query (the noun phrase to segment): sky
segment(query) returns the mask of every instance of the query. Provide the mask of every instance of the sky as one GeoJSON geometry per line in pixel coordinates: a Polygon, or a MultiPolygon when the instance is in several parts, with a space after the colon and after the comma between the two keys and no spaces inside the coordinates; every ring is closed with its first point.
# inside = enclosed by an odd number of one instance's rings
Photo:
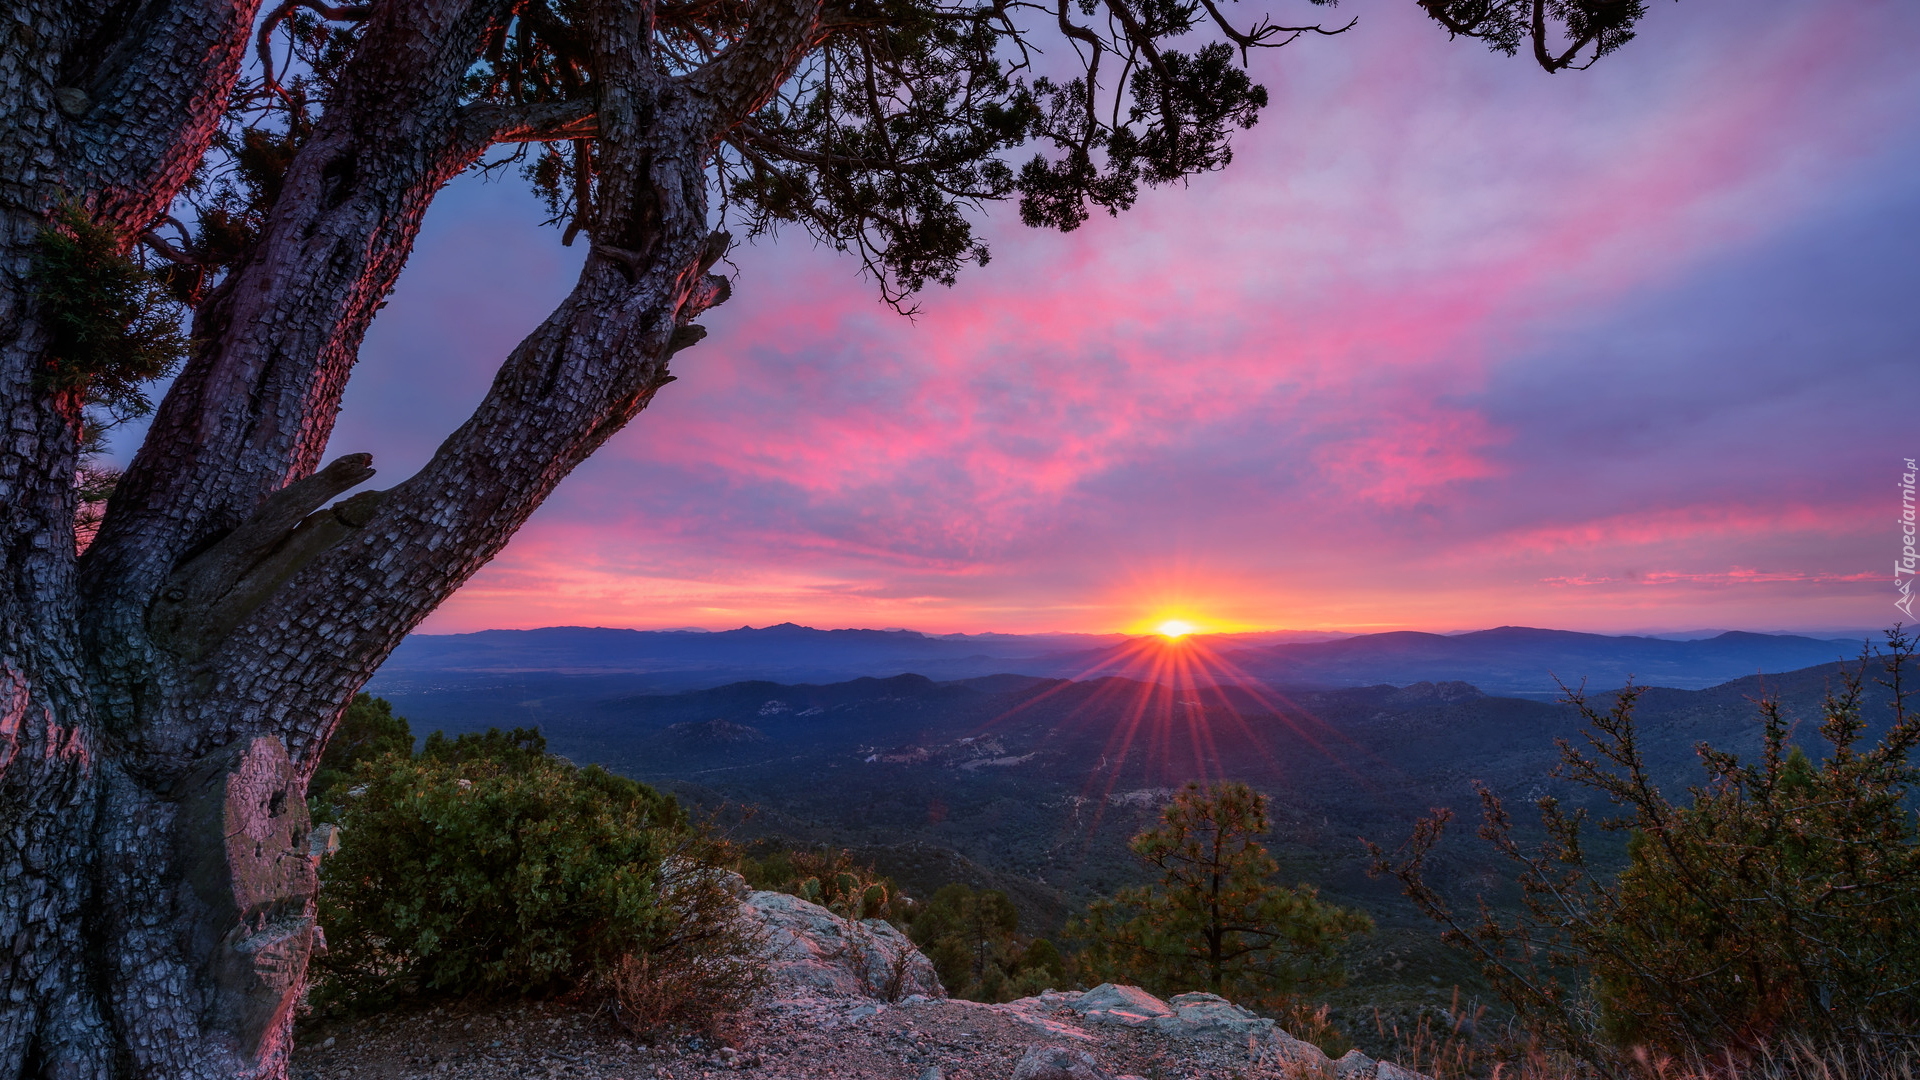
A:
{"type": "MultiPolygon", "coordinates": [[[[1138,631],[1175,617],[1205,629],[1455,630],[1521,624],[1601,632],[1871,628],[1892,623],[1901,459],[1920,454],[1914,409],[1920,364],[1920,6],[1898,0],[1655,0],[1638,39],[1588,72],[1551,74],[1441,33],[1407,0],[1346,0],[1355,30],[1255,57],[1273,101],[1226,170],[1148,194],[1134,210],[1065,235],[1022,228],[1009,205],[984,217],[993,262],[923,296],[912,320],[885,307],[854,261],[793,233],[733,253],[734,299],[702,318],[712,336],[673,360],[678,381],[564,484],[504,551],[424,624],[427,633],[561,625],[722,628],[780,622],[952,632],[1138,631]]],[[[384,485],[415,471],[480,398],[500,360],[570,288],[579,264],[519,184],[467,177],[450,186],[430,213],[414,258],[365,343],[329,453],[372,451],[384,485]]]]}

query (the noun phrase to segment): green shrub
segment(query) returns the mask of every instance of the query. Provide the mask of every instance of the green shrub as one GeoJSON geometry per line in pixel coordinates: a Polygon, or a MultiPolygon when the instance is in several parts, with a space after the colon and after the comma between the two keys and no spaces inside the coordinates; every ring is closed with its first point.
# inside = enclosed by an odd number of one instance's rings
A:
{"type": "Polygon", "coordinates": [[[1444,812],[1422,822],[1397,859],[1374,849],[1377,870],[1399,877],[1417,906],[1446,927],[1445,940],[1472,953],[1494,986],[1547,1045],[1595,1064],[1636,1060],[1764,1057],[1765,1047],[1843,1045],[1867,1036],[1914,1037],[1920,1033],[1920,844],[1912,805],[1919,774],[1909,756],[1920,739],[1920,717],[1905,709],[1904,669],[1911,663],[1912,642],[1895,632],[1882,662],[1894,716],[1879,745],[1861,749],[1864,665],[1826,700],[1819,732],[1829,748],[1819,764],[1788,741],[1792,729],[1773,701],[1759,703],[1762,753],[1754,763],[1703,745],[1699,749],[1707,780],[1682,803],[1671,800],[1652,782],[1632,717],[1639,689],[1624,689],[1605,712],[1570,694],[1589,728],[1584,748],[1563,742],[1560,775],[1597,792],[1617,811],[1601,828],[1624,834],[1624,868],[1610,875],[1586,846],[1584,812],[1566,810],[1552,797],[1538,801],[1548,839],[1538,852],[1521,847],[1500,798],[1484,788],[1481,834],[1516,866],[1523,909],[1509,916],[1483,903],[1478,921],[1460,920],[1426,878],[1425,863],[1448,821],[1444,812]]]}
{"type": "Polygon", "coordinates": [[[316,821],[332,821],[334,816],[333,801],[346,791],[345,784],[359,762],[376,760],[391,754],[412,755],[415,740],[406,719],[395,715],[389,701],[361,692],[352,700],[322,755],[321,762],[308,786],[308,794],[316,821]]]}
{"type": "Polygon", "coordinates": [[[670,797],[596,767],[577,768],[546,753],[538,731],[490,732],[450,739],[435,733],[414,756],[404,720],[378,699],[357,700],[336,767],[349,763],[352,771],[321,790],[331,802],[319,808],[339,822],[343,845],[324,865],[320,915],[330,950],[315,959],[318,1000],[355,1009],[379,1008],[401,997],[434,995],[519,996],[598,988],[624,1003],[656,1002],[621,1014],[632,1025],[698,1021],[696,1001],[664,1009],[657,1002],[698,997],[708,1006],[739,1003],[758,978],[716,860],[725,852],[697,831],[670,797]]]}

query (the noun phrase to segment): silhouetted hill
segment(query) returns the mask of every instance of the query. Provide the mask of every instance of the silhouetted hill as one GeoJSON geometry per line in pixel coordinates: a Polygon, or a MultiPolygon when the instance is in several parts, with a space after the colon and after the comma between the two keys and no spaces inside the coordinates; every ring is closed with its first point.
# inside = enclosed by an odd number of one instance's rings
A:
{"type": "MultiPolygon", "coordinates": [[[[1704,688],[1752,674],[1789,671],[1858,656],[1862,642],[1731,632],[1703,640],[1621,637],[1519,627],[1504,627],[1454,635],[1402,631],[1367,635],[1320,643],[1292,643],[1244,650],[1202,639],[1180,646],[1196,652],[1195,666],[1220,679],[1322,687],[1457,680],[1469,681],[1488,693],[1509,694],[1552,700],[1561,696],[1556,677],[1570,685],[1605,689],[1635,683],[1691,689],[1704,688]]],[[[1103,673],[1143,677],[1163,664],[1160,648],[1147,648],[1140,639],[1055,660],[1055,672],[1077,667],[1076,678],[1103,673]]]]}
{"type": "Polygon", "coordinates": [[[540,681],[548,674],[601,676],[633,693],[662,693],[759,679],[785,683],[823,683],[913,673],[940,680],[1118,676],[1140,679],[1333,687],[1465,680],[1485,691],[1550,700],[1559,696],[1555,678],[1603,689],[1623,685],[1630,677],[1643,683],[1696,690],[1755,673],[1788,671],[1858,655],[1859,642],[1733,631],[1702,640],[1614,636],[1514,627],[1451,635],[1396,631],[1331,640],[1272,643],[1277,634],[1207,635],[1170,643],[1156,636],[1084,635],[928,635],[906,630],[822,630],[790,624],[713,633],[568,627],[408,637],[369,687],[382,694],[418,689],[489,689],[540,681]]]}

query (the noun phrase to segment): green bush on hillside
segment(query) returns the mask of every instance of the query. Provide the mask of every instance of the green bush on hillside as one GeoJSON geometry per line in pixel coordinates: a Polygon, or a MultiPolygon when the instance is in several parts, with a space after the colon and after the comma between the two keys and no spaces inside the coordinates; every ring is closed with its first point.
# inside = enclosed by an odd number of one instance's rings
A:
{"type": "Polygon", "coordinates": [[[677,980],[689,996],[695,989],[733,1001],[750,978],[731,899],[712,864],[715,852],[671,798],[597,767],[578,768],[545,752],[544,738],[532,730],[428,738],[419,755],[411,754],[404,722],[371,698],[343,734],[363,736],[334,765],[359,757],[345,775],[322,787],[315,810],[342,826],[342,848],[323,863],[320,916],[330,949],[315,960],[320,1000],[371,1009],[407,996],[544,996],[590,986],[612,987],[618,996],[648,996],[634,983],[677,980]],[[726,985],[698,986],[703,977],[726,985]]]}
{"type": "Polygon", "coordinates": [[[1427,879],[1426,861],[1449,819],[1445,812],[1422,822],[1398,858],[1374,849],[1377,871],[1397,876],[1419,908],[1446,927],[1445,940],[1473,954],[1493,985],[1546,1043],[1595,1064],[1618,1061],[1621,1050],[1680,1058],[1750,1058],[1782,1045],[1845,1046],[1875,1035],[1910,1038],[1920,1034],[1920,844],[1913,805],[1920,774],[1910,755],[1920,740],[1920,716],[1907,710],[1903,676],[1912,659],[1912,641],[1895,632],[1882,664],[1894,707],[1891,727],[1876,746],[1861,748],[1864,665],[1827,698],[1819,731],[1828,748],[1819,764],[1789,741],[1793,730],[1773,701],[1759,703],[1763,751],[1756,762],[1701,745],[1705,781],[1680,802],[1664,796],[1649,776],[1632,715],[1640,690],[1622,690],[1606,712],[1571,694],[1589,727],[1585,748],[1563,742],[1560,775],[1600,793],[1618,812],[1600,827],[1626,835],[1624,869],[1598,874],[1584,834],[1585,815],[1546,797],[1537,803],[1548,837],[1537,852],[1520,846],[1500,798],[1483,788],[1483,836],[1515,864],[1524,908],[1510,918],[1483,904],[1478,920],[1461,920],[1427,879]]]}
{"type": "Polygon", "coordinates": [[[391,754],[412,755],[415,741],[407,720],[394,714],[390,701],[359,692],[352,700],[324,751],[319,765],[308,787],[309,800],[314,806],[315,820],[331,820],[334,800],[359,762],[376,760],[391,754]]]}

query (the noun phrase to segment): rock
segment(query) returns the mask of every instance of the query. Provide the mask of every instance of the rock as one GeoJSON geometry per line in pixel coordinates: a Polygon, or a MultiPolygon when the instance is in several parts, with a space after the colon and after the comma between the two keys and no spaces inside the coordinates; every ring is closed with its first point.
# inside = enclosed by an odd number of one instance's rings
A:
{"type": "Polygon", "coordinates": [[[918,1080],[945,1080],[945,1075],[938,1065],[932,1065],[923,1070],[919,1075],[918,1080]]]}
{"type": "Polygon", "coordinates": [[[1375,1080],[1378,1062],[1354,1048],[1333,1063],[1336,1080],[1375,1080]]]}
{"type": "MultiPolygon", "coordinates": [[[[1164,1001],[1138,987],[1104,984],[1065,1002],[1068,1008],[1084,1017],[1085,1023],[1148,1029],[1172,1039],[1199,1040],[1244,1051],[1249,1059],[1281,1063],[1298,1072],[1325,1075],[1334,1067],[1320,1048],[1291,1036],[1273,1022],[1214,994],[1202,992],[1185,993],[1164,1001]]],[[[1406,1080],[1410,1078],[1367,1075],[1352,1080],[1406,1080]]],[[[1038,1012],[1043,999],[1022,999],[1035,1003],[1025,1011],[1038,1012]]],[[[1020,1011],[1021,1001],[997,1008],[1020,1011]]],[[[1038,1027],[1045,1020],[1021,1016],[1038,1027]]]]}
{"type": "Polygon", "coordinates": [[[1376,1061],[1355,1048],[1331,1064],[1335,1080],[1432,1080],[1425,1075],[1390,1061],[1376,1061]]]}
{"type": "Polygon", "coordinates": [[[1016,1066],[1009,1080],[1117,1080],[1113,1075],[1101,1068],[1089,1054],[1081,1051],[1036,1045],[1029,1047],[1016,1066]]]}
{"type": "Polygon", "coordinates": [[[339,826],[331,823],[324,823],[314,827],[309,836],[308,854],[316,859],[337,853],[340,848],[340,836],[342,831],[339,826]]]}
{"type": "Polygon", "coordinates": [[[1174,1018],[1175,1012],[1169,1004],[1138,987],[1106,983],[1086,992],[1070,1003],[1069,1008],[1085,1017],[1086,1021],[1093,1024],[1112,1024],[1127,1027],[1144,1027],[1158,1020],[1174,1018]]]}
{"type": "Polygon", "coordinates": [[[1270,1037],[1276,1030],[1275,1021],[1261,1017],[1217,995],[1203,992],[1179,994],[1168,1001],[1172,1014],[1156,1022],[1156,1027],[1171,1034],[1193,1037],[1220,1035],[1242,1040],[1250,1035],[1263,1039],[1270,1037]]]}
{"type": "Polygon", "coordinates": [[[895,927],[881,919],[848,920],[803,899],[783,893],[754,890],[742,900],[741,915],[754,921],[764,934],[769,973],[777,990],[808,990],[830,997],[874,998],[893,1001],[916,994],[935,999],[947,996],[930,961],[895,927]]]}

